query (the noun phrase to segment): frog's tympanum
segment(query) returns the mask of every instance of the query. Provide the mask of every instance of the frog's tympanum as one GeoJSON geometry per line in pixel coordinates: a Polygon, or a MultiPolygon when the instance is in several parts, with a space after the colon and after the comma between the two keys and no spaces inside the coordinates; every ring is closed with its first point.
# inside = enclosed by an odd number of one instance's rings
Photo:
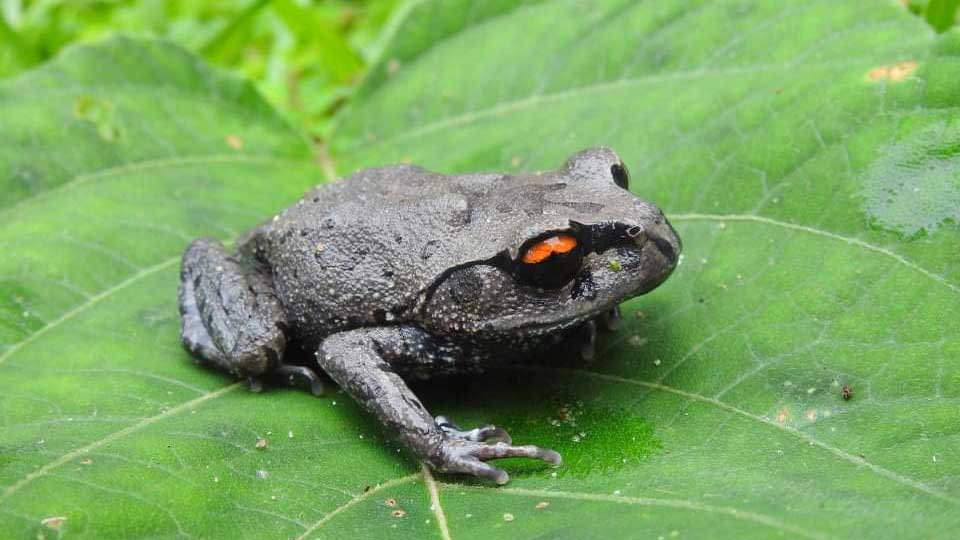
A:
{"type": "Polygon", "coordinates": [[[197,359],[258,385],[267,376],[309,385],[315,395],[323,391],[315,369],[322,369],[421,460],[438,471],[472,474],[505,484],[509,476],[486,460],[519,456],[560,464],[558,452],[533,446],[515,446],[504,429],[489,425],[466,431],[442,416],[432,417],[404,381],[446,374],[473,372],[521,360],[546,347],[572,341],[589,358],[598,323],[609,326],[616,321],[618,303],[658,287],[674,270],[682,245],[659,208],[629,193],[627,168],[612,150],[600,147],[583,151],[569,158],[559,170],[512,175],[484,173],[445,176],[409,164],[363,170],[340,182],[318,187],[288,209],[238,238],[235,255],[214,239],[195,240],[183,255],[179,299],[183,344],[197,359]]]}

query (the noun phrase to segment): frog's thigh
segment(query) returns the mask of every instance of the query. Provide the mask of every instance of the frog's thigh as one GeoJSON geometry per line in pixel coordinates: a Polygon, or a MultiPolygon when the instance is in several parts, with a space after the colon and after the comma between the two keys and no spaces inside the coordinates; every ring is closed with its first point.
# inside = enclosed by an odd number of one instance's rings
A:
{"type": "Polygon", "coordinates": [[[195,241],[187,248],[182,261],[179,306],[182,317],[181,338],[184,345],[190,352],[220,369],[241,377],[258,376],[279,366],[286,342],[281,327],[284,321],[283,312],[269,280],[257,271],[244,268],[217,240],[202,238],[195,241]]]}

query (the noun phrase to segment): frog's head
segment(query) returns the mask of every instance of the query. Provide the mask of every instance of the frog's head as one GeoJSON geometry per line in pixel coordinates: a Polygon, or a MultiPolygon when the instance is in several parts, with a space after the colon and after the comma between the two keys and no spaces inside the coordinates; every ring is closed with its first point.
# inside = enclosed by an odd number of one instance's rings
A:
{"type": "Polygon", "coordinates": [[[626,166],[611,149],[600,147],[576,153],[559,170],[504,177],[497,187],[471,199],[474,213],[486,219],[485,234],[499,246],[496,255],[451,268],[434,285],[424,307],[425,324],[446,333],[476,334],[490,337],[553,333],[573,326],[611,310],[626,299],[646,293],[661,284],[676,268],[681,249],[681,240],[658,207],[631,194],[626,166]]]}

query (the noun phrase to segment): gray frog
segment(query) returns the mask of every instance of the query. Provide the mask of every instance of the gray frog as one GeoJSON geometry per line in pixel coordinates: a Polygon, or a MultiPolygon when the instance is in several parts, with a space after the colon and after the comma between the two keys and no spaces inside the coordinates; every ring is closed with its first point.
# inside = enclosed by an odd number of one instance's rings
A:
{"type": "Polygon", "coordinates": [[[214,239],[195,240],[183,255],[179,296],[183,344],[197,359],[257,385],[266,376],[307,383],[316,395],[324,389],[313,368],[317,365],[378,420],[421,460],[438,471],[477,475],[504,484],[509,476],[486,460],[519,456],[560,464],[558,452],[533,446],[515,446],[504,429],[489,425],[464,431],[443,416],[432,417],[404,381],[442,374],[473,372],[516,361],[560,342],[575,342],[589,358],[598,323],[614,324],[620,302],[658,287],[675,269],[682,243],[659,208],[630,194],[626,167],[611,149],[600,147],[576,153],[559,170],[512,175],[481,173],[447,176],[407,164],[363,170],[341,182],[317,187],[277,216],[240,237],[233,255],[214,239]]]}

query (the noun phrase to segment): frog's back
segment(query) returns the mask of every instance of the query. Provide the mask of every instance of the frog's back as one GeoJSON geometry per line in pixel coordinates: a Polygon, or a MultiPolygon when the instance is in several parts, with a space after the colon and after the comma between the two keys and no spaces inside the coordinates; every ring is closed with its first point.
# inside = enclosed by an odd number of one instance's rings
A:
{"type": "Polygon", "coordinates": [[[411,166],[402,165],[361,171],[349,178],[311,190],[299,201],[262,226],[254,239],[258,247],[258,257],[271,268],[276,289],[296,337],[309,348],[333,332],[359,327],[416,321],[418,301],[433,282],[447,269],[467,261],[459,260],[470,251],[456,250],[456,241],[467,233],[471,223],[471,188],[482,199],[482,192],[503,175],[471,175],[448,177],[411,166]]]}

